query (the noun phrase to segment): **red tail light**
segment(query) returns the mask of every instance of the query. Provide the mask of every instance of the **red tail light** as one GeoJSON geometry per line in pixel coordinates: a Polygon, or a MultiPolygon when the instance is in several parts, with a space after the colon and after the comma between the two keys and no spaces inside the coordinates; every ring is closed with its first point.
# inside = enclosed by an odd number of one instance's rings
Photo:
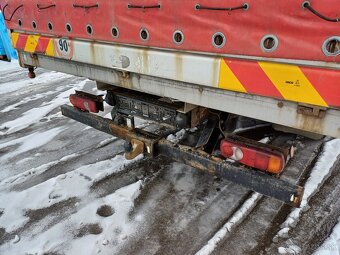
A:
{"type": "Polygon", "coordinates": [[[272,151],[261,148],[255,146],[247,145],[225,139],[221,141],[220,148],[221,153],[224,157],[232,159],[246,165],[260,170],[265,171],[276,174],[280,173],[283,169],[285,165],[285,159],[284,155],[280,152],[272,151]]]}
{"type": "Polygon", "coordinates": [[[72,105],[77,108],[83,111],[87,111],[95,113],[98,113],[99,111],[103,111],[103,100],[101,96],[92,95],[85,92],[76,91],[76,93],[69,96],[69,99],[72,105]]]}

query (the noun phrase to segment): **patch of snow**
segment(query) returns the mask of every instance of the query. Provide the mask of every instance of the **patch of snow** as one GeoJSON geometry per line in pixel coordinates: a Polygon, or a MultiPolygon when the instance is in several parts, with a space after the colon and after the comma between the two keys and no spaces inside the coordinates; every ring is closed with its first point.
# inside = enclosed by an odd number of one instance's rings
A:
{"type": "Polygon", "coordinates": [[[105,118],[112,119],[111,114],[111,112],[106,113],[103,117],[105,118]]]}
{"type": "MultiPolygon", "coordinates": [[[[64,162],[74,159],[88,153],[88,149],[84,149],[83,151],[64,156],[60,159],[52,161],[34,168],[32,168],[26,171],[13,176],[11,176],[7,178],[0,181],[0,185],[2,188],[7,184],[17,184],[28,180],[28,179],[38,175],[40,175],[47,171],[52,167],[64,162]]],[[[112,137],[104,140],[100,142],[99,143],[95,148],[100,148],[109,144],[118,139],[116,137],[112,137]]],[[[41,155],[37,154],[33,156],[35,157],[30,157],[25,158],[22,160],[17,162],[17,164],[21,164],[26,162],[25,161],[31,160],[41,155]]],[[[4,146],[4,144],[0,144],[0,149],[7,146],[4,146]]],[[[24,139],[28,137],[29,136],[27,136],[19,139],[24,139]]],[[[14,144],[15,140],[10,141],[14,144]]],[[[1,177],[1,171],[0,173],[0,179],[1,177]]],[[[51,139],[53,138],[52,136],[51,139]]],[[[16,150],[15,153],[17,152],[16,150]]]]}
{"type": "Polygon", "coordinates": [[[89,203],[85,201],[78,205],[79,210],[66,219],[51,227],[44,231],[42,231],[33,236],[27,237],[23,236],[21,242],[14,245],[7,243],[0,247],[0,252],[8,255],[25,254],[44,254],[55,251],[57,254],[60,249],[64,253],[69,255],[88,254],[95,254],[100,251],[100,254],[114,254],[126,239],[125,236],[130,236],[136,233],[136,223],[129,218],[129,212],[134,208],[134,201],[140,193],[142,182],[138,182],[128,185],[105,197],[94,200],[89,203]],[[97,209],[103,204],[108,205],[115,209],[115,213],[107,217],[102,217],[96,214],[97,209]],[[91,233],[80,234],[82,229],[91,225],[97,227],[96,233],[91,233]],[[71,244],[68,243],[72,240],[71,244]]]}
{"type": "Polygon", "coordinates": [[[100,142],[96,147],[96,148],[100,148],[105,146],[117,140],[119,138],[115,137],[111,137],[111,138],[106,139],[100,142]]]}
{"type": "Polygon", "coordinates": [[[167,138],[167,140],[171,142],[176,144],[180,142],[183,138],[186,133],[186,131],[187,130],[183,129],[174,134],[170,134],[167,138]]]}
{"type": "Polygon", "coordinates": [[[13,60],[10,62],[0,61],[0,68],[1,72],[0,73],[8,73],[9,71],[20,70],[20,69],[25,70],[23,69],[19,66],[19,64],[17,60],[13,60]]]}
{"type": "Polygon", "coordinates": [[[279,247],[278,249],[278,253],[281,254],[300,254],[301,252],[301,248],[299,246],[295,245],[291,245],[288,247],[279,247]]]}
{"type": "Polygon", "coordinates": [[[197,252],[196,255],[207,255],[212,253],[220,242],[224,239],[224,237],[234,229],[237,225],[241,223],[244,218],[251,212],[257,203],[262,197],[263,196],[258,193],[254,192],[251,197],[246,200],[242,205],[234,214],[222,228],[208,241],[208,243],[197,252]]]}
{"type": "MultiPolygon", "coordinates": [[[[66,91],[65,91],[60,94],[54,99],[52,101],[43,103],[40,107],[34,108],[27,111],[20,117],[15,119],[16,120],[9,121],[5,123],[0,126],[0,130],[6,130],[0,133],[0,135],[9,134],[19,131],[33,124],[38,122],[46,115],[58,107],[68,102],[68,98],[70,94],[74,92],[75,89],[80,89],[86,84],[87,80],[85,80],[73,85],[75,87],[66,91]]],[[[1,84],[0,90],[2,86],[1,84]]]]}
{"type": "Polygon", "coordinates": [[[281,237],[287,238],[288,236],[288,235],[290,228],[284,228],[282,229],[278,232],[278,235],[281,237]]]}
{"type": "Polygon", "coordinates": [[[73,76],[61,73],[55,72],[46,72],[36,77],[34,80],[26,78],[22,80],[19,80],[14,83],[12,82],[2,83],[0,87],[0,94],[4,94],[24,89],[30,86],[35,86],[43,84],[45,84],[51,81],[55,82],[57,80],[64,79],[73,76]]]}
{"type": "MultiPolygon", "coordinates": [[[[309,209],[308,208],[308,202],[313,195],[317,192],[329,175],[332,167],[340,154],[340,139],[335,139],[325,143],[323,151],[311,172],[305,185],[305,188],[300,208],[295,208],[288,216],[284,223],[282,223],[281,228],[288,232],[290,228],[294,228],[298,222],[302,211],[309,209]]],[[[278,239],[282,230],[280,230],[273,239],[274,241],[278,239]]]]}
{"type": "Polygon", "coordinates": [[[90,126],[86,126],[86,127],[82,129],[82,131],[86,131],[92,129],[94,129],[90,126]]]}
{"type": "Polygon", "coordinates": [[[12,140],[8,142],[1,144],[0,145],[0,149],[3,149],[7,147],[12,146],[19,144],[20,144],[18,148],[17,148],[12,152],[8,152],[2,156],[0,156],[1,160],[7,160],[13,158],[18,155],[24,152],[26,152],[35,149],[44,145],[48,143],[64,130],[64,128],[58,127],[46,131],[44,132],[36,132],[26,136],[12,140]]]}
{"type": "Polygon", "coordinates": [[[0,208],[4,208],[4,212],[0,218],[0,228],[4,228],[7,232],[11,232],[21,227],[27,223],[30,219],[25,215],[25,211],[31,210],[35,210],[48,207],[59,202],[66,200],[73,197],[83,197],[89,196],[89,188],[96,182],[116,172],[123,170],[125,166],[139,159],[139,157],[131,161],[126,160],[123,156],[119,155],[111,159],[88,165],[85,165],[73,171],[69,172],[63,176],[64,178],[55,177],[23,191],[19,192],[12,191],[0,193],[0,208]],[[29,199],[30,203],[26,203],[29,199]]]}
{"type": "Polygon", "coordinates": [[[66,156],[58,160],[52,161],[35,168],[33,168],[21,173],[10,177],[1,181],[0,184],[3,188],[4,184],[17,184],[25,181],[30,178],[34,176],[40,175],[45,172],[52,167],[66,161],[76,158],[82,154],[78,154],[74,153],[66,156]]]}
{"type": "Polygon", "coordinates": [[[20,241],[20,237],[17,235],[15,235],[14,240],[13,238],[12,243],[18,243],[20,241]]]}
{"type": "Polygon", "coordinates": [[[259,142],[265,144],[269,143],[270,142],[270,138],[268,137],[264,137],[264,138],[258,141],[259,142]]]}
{"type": "Polygon", "coordinates": [[[274,242],[278,240],[278,237],[286,238],[288,238],[289,234],[288,236],[290,229],[291,228],[285,227],[287,228],[283,228],[278,232],[276,236],[277,236],[277,238],[274,237],[275,240],[273,240],[274,242]]]}
{"type": "Polygon", "coordinates": [[[52,90],[47,92],[38,94],[28,97],[27,97],[16,103],[12,105],[10,105],[1,110],[0,112],[3,113],[9,112],[18,108],[18,106],[25,104],[29,102],[37,100],[45,97],[46,96],[51,95],[55,93],[60,91],[63,88],[57,88],[56,90],[52,90]]]}
{"type": "MultiPolygon", "coordinates": [[[[133,162],[140,160],[145,156],[141,155],[140,155],[135,158],[132,160],[126,160],[124,156],[119,155],[114,158],[109,160],[103,161],[102,162],[102,166],[98,169],[101,169],[101,171],[99,171],[94,175],[92,175],[93,181],[93,182],[97,182],[116,172],[118,172],[124,169],[124,167],[133,162]],[[110,166],[113,161],[117,167],[119,164],[119,168],[115,170],[111,169],[110,170],[110,166]]],[[[88,171],[92,172],[93,171],[91,167],[88,171]]]]}
{"type": "Polygon", "coordinates": [[[142,129],[152,124],[152,121],[148,121],[137,117],[135,117],[135,126],[138,128],[142,129]]]}
{"type": "Polygon", "coordinates": [[[314,255],[340,255],[340,217],[339,220],[337,224],[333,229],[331,234],[330,235],[324,242],[313,254],[314,255]]]}

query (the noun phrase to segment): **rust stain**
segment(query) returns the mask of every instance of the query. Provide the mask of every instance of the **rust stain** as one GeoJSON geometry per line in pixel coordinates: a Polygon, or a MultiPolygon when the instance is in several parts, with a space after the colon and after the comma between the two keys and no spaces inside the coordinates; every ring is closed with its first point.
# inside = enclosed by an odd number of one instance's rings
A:
{"type": "Polygon", "coordinates": [[[148,49],[142,49],[142,55],[141,53],[142,63],[142,73],[147,74],[148,74],[150,70],[149,69],[149,60],[148,49]]]}
{"type": "Polygon", "coordinates": [[[295,194],[293,202],[296,207],[299,207],[301,203],[304,192],[304,188],[300,186],[299,186],[297,190],[297,193],[295,194]]]}
{"type": "Polygon", "coordinates": [[[281,101],[277,103],[277,106],[280,108],[282,108],[284,105],[285,104],[281,101]]]}
{"type": "Polygon", "coordinates": [[[204,171],[206,171],[206,170],[205,166],[197,161],[193,160],[189,160],[185,162],[187,164],[197,169],[204,171]]]}
{"type": "Polygon", "coordinates": [[[296,128],[315,133],[323,134],[324,132],[323,133],[324,126],[323,128],[324,123],[324,119],[313,116],[304,115],[302,114],[298,114],[297,119],[297,124],[296,128]]]}
{"type": "Polygon", "coordinates": [[[26,55],[22,55],[22,52],[18,51],[18,55],[19,65],[24,68],[25,66],[25,64],[24,64],[27,60],[25,56],[26,55]]]}
{"type": "Polygon", "coordinates": [[[97,64],[96,48],[95,47],[94,42],[91,41],[90,44],[90,63],[93,64],[97,64]]]}
{"type": "Polygon", "coordinates": [[[120,86],[124,87],[125,88],[131,88],[133,87],[133,83],[129,73],[122,71],[124,72],[120,72],[120,77],[119,75],[120,82],[120,86]]]}
{"type": "Polygon", "coordinates": [[[38,67],[39,66],[39,62],[38,55],[36,54],[30,54],[31,60],[32,58],[32,63],[34,67],[38,67]]]}
{"type": "Polygon", "coordinates": [[[175,53],[175,57],[176,61],[175,66],[176,64],[176,80],[183,81],[183,58],[182,54],[178,53],[175,53]]]}
{"type": "Polygon", "coordinates": [[[213,87],[218,87],[219,80],[220,76],[220,61],[222,61],[222,59],[220,58],[214,58],[213,63],[213,68],[212,72],[213,72],[212,82],[213,87]]]}
{"type": "Polygon", "coordinates": [[[144,143],[143,142],[136,139],[132,139],[130,142],[132,146],[132,150],[131,152],[127,152],[125,153],[125,157],[127,160],[131,160],[135,158],[139,155],[144,153],[145,147],[144,143]]]}
{"type": "Polygon", "coordinates": [[[152,149],[155,141],[151,138],[144,134],[140,133],[136,133],[135,130],[130,130],[126,128],[123,126],[119,126],[110,121],[109,123],[109,127],[111,134],[122,139],[129,141],[136,140],[133,142],[137,143],[137,140],[140,145],[143,143],[143,146],[148,147],[152,149]]]}

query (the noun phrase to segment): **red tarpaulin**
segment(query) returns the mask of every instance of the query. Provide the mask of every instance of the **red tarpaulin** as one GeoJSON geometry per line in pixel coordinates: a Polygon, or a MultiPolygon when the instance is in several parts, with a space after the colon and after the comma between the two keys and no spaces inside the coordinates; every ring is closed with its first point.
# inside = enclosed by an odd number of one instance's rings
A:
{"type": "Polygon", "coordinates": [[[54,35],[62,37],[77,38],[172,49],[249,56],[335,62],[339,62],[339,40],[340,22],[336,22],[340,14],[340,0],[309,1],[285,0],[249,0],[245,1],[235,0],[220,1],[214,0],[118,0],[111,1],[103,0],[83,0],[71,1],[57,0],[53,1],[21,0],[0,0],[9,28],[22,31],[54,35]]]}

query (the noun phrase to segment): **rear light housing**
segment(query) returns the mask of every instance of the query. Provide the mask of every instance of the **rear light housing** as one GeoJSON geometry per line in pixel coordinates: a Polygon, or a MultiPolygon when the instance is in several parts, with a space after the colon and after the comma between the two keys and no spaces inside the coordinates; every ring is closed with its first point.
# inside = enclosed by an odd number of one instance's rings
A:
{"type": "Polygon", "coordinates": [[[103,101],[103,100],[102,96],[93,95],[85,92],[79,91],[74,91],[77,93],[69,95],[69,99],[72,105],[77,108],[83,111],[89,111],[87,112],[97,113],[104,110],[103,101]]]}
{"type": "Polygon", "coordinates": [[[226,138],[221,141],[220,145],[220,149],[222,156],[232,159],[243,164],[251,167],[257,169],[275,174],[281,173],[285,166],[286,160],[284,154],[269,147],[267,148],[262,145],[264,144],[256,143],[247,144],[240,141],[226,138]]]}

